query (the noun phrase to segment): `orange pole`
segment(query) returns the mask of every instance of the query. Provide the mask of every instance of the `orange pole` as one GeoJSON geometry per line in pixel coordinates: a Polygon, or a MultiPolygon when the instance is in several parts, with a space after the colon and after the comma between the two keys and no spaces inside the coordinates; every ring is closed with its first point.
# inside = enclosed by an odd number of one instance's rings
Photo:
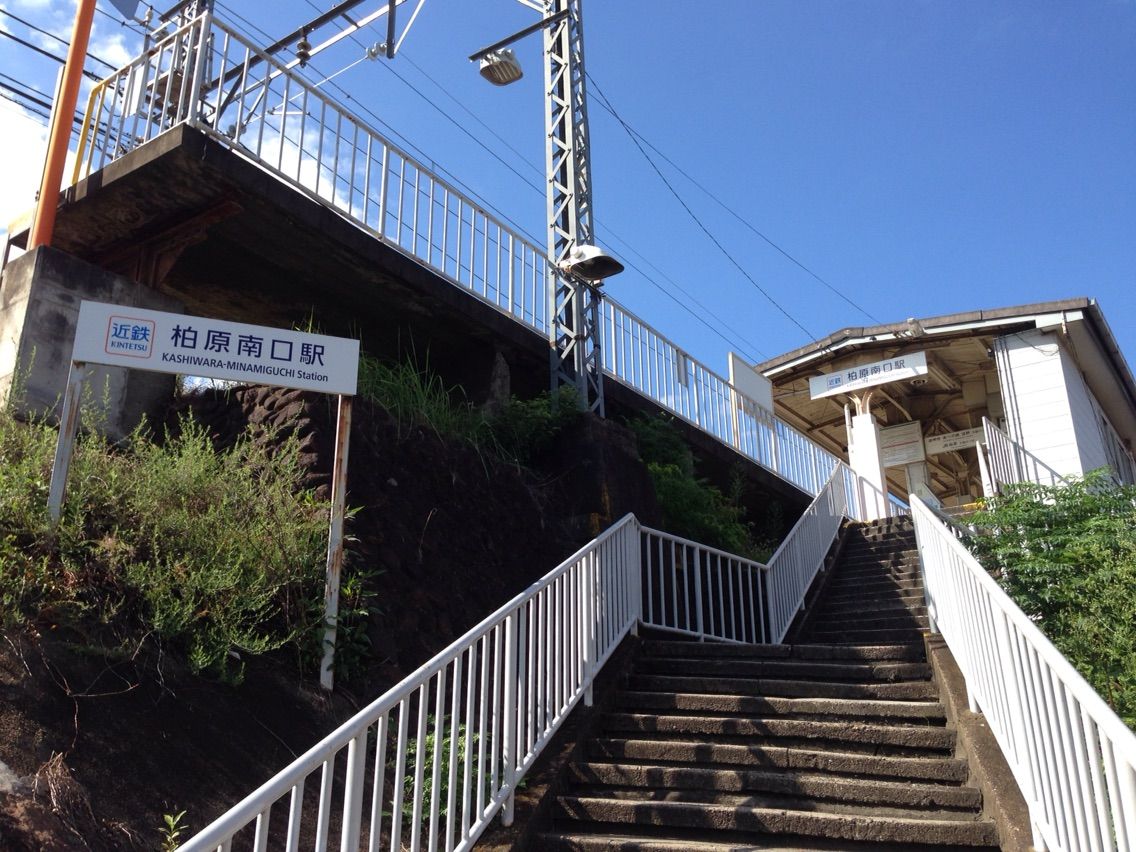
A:
{"type": "Polygon", "coordinates": [[[29,250],[41,245],[50,245],[55,222],[59,194],[71,132],[72,118],[76,107],[95,7],[95,0],[79,0],[61,87],[53,111],[45,165],[32,227],[28,242],[29,250]]]}

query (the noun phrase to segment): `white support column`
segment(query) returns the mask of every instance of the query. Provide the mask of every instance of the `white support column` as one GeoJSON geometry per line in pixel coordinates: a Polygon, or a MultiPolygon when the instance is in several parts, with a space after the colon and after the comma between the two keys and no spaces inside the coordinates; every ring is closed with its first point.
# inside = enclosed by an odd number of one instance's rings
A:
{"type": "Polygon", "coordinates": [[[887,516],[887,491],[879,439],[879,427],[871,413],[855,414],[851,419],[848,435],[849,459],[850,466],[860,479],[863,520],[870,521],[887,516]]]}

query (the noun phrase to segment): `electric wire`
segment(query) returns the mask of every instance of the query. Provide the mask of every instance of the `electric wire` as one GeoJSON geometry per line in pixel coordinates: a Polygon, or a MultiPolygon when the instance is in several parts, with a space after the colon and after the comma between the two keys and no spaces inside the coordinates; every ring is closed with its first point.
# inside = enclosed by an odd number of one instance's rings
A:
{"type": "Polygon", "coordinates": [[[50,104],[45,107],[46,111],[35,108],[20,100],[20,98],[31,101],[35,104],[40,103],[15,90],[10,86],[0,82],[0,97],[22,109],[25,114],[35,116],[42,120],[45,127],[48,126],[50,119],[50,104]]]}
{"type": "MultiPolygon", "coordinates": [[[[600,104],[603,109],[623,124],[626,130],[657,154],[681,175],[745,227],[765,242],[788,260],[828,289],[852,307],[879,324],[883,322],[834,286],[795,257],[726,203],[711,190],[691,175],[644,136],[628,124],[622,121],[605,99],[601,99],[600,104]]],[[[588,80],[599,89],[593,78],[588,74],[588,80]]]]}
{"type": "Polygon", "coordinates": [[[743,266],[703,222],[677,191],[610,103],[599,86],[591,79],[593,86],[601,101],[607,103],[608,109],[628,134],[632,141],[666,187],[695,223],[718,249],[749,282],[783,315],[808,336],[810,340],[817,340],[817,336],[810,331],[772,296],[743,266]]]}
{"type": "MultiPolygon", "coordinates": [[[[71,46],[69,41],[16,15],[4,8],[0,8],[0,12],[18,22],[29,29],[52,39],[66,47],[71,46]]],[[[117,70],[114,65],[88,51],[87,56],[111,70],[117,70]]]]}
{"type": "MultiPolygon", "coordinates": [[[[432,170],[444,175],[458,187],[468,194],[471,199],[477,201],[487,210],[494,209],[493,205],[467,184],[457,175],[442,166],[429,155],[405,137],[365,104],[357,99],[341,85],[333,82],[332,86],[344,100],[354,103],[358,108],[380,126],[406,150],[414,155],[424,164],[428,164],[432,170]]],[[[272,36],[227,5],[219,4],[226,12],[241,20],[244,24],[264,38],[271,41],[272,36]]],[[[515,230],[531,239],[539,246],[540,240],[534,237],[519,224],[500,211],[494,212],[515,230]]],[[[329,80],[329,77],[321,74],[310,61],[307,67],[329,80]]],[[[469,135],[489,152],[494,153],[485,144],[465,131],[469,135]]],[[[366,45],[353,35],[350,38],[366,50],[366,45]]],[[[318,9],[313,3],[308,4],[318,9]]]]}
{"type": "MultiPolygon", "coordinates": [[[[427,95],[402,75],[392,68],[387,63],[383,63],[391,73],[424,101],[504,166],[526,185],[538,193],[543,194],[542,187],[525,177],[483,141],[479,139],[459,123],[427,95]]],[[[687,304],[673,294],[658,281],[635,264],[627,264],[668,298],[729,345],[743,351],[757,350],[753,344],[732,339],[697,313],[687,304]]],[[[541,170],[471,110],[465,106],[404,52],[402,52],[403,59],[414,68],[506,147],[523,163],[540,176],[541,170]]],[[[678,283],[667,277],[668,282],[699,308],[735,335],[737,331],[731,328],[722,320],[678,283]]],[[[663,275],[663,273],[625,240],[605,225],[605,229],[629,251],[663,275]]],[[[226,7],[226,13],[238,19],[265,38],[272,37],[234,9],[226,7]]],[[[359,59],[312,84],[317,88],[331,81],[336,77],[363,61],[359,59]]],[[[66,45],[66,41],[12,14],[15,20],[66,45]]],[[[540,240],[518,224],[503,216],[513,228],[524,234],[536,244],[540,244],[540,240]]],[[[354,101],[369,115],[394,132],[391,128],[362,103],[354,101]]],[[[429,157],[419,150],[419,155],[439,171],[444,171],[429,157]]],[[[349,100],[356,100],[339,85],[335,83],[334,87],[349,100]]],[[[123,26],[135,27],[125,21],[120,21],[107,13],[99,10],[105,16],[115,20],[123,26]]],[[[113,64],[92,55],[94,59],[109,68],[114,68],[113,64]]],[[[351,39],[366,50],[366,45],[353,35],[351,39]]],[[[45,51],[39,51],[58,61],[64,61],[45,51]]],[[[463,189],[476,196],[472,189],[463,184],[463,189]]],[[[318,6],[308,0],[308,4],[318,10],[318,6]]],[[[98,79],[96,75],[87,72],[87,76],[98,79]]],[[[50,109],[50,104],[36,103],[50,109]]],[[[318,73],[317,69],[309,63],[309,67],[318,73]]],[[[36,50],[34,45],[24,43],[36,50]]],[[[417,148],[409,144],[407,148],[417,148]]],[[[450,173],[456,182],[460,182],[450,173]]],[[[36,102],[31,97],[29,101],[36,102]]],[[[76,122],[82,121],[76,117],[76,122]]],[[[6,10],[0,9],[7,14],[6,10]]]]}
{"type": "Polygon", "coordinates": [[[138,34],[144,36],[148,34],[146,28],[134,21],[128,21],[111,14],[102,9],[96,3],[95,10],[96,12],[113,21],[121,27],[129,28],[138,34]]]}
{"type": "MultiPolygon", "coordinates": [[[[60,64],[65,64],[66,59],[19,37],[5,30],[0,30],[0,36],[4,36],[41,55],[55,61],[60,64]]],[[[82,74],[90,79],[97,81],[101,79],[98,75],[93,72],[84,69],[82,74]]]]}

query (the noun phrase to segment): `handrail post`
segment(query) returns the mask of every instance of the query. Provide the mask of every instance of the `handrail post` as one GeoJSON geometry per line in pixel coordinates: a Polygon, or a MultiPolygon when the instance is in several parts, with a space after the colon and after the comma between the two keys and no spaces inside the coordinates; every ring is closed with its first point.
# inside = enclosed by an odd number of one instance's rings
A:
{"type": "Polygon", "coordinates": [[[642,588],[641,526],[636,518],[623,532],[626,542],[624,549],[626,561],[625,573],[631,605],[630,614],[632,619],[631,634],[637,637],[639,633],[639,626],[643,619],[642,588]]]}
{"type": "Polygon", "coordinates": [[[206,53],[210,49],[209,42],[212,26],[212,12],[207,8],[198,19],[197,25],[199,29],[189,90],[186,95],[187,99],[185,120],[192,125],[196,125],[203,110],[201,99],[202,82],[204,74],[206,53]]]}
{"type": "Polygon", "coordinates": [[[511,826],[514,819],[516,769],[517,757],[516,745],[518,725],[517,712],[517,679],[519,675],[517,661],[517,631],[518,610],[514,609],[506,618],[505,624],[504,691],[503,699],[504,723],[502,750],[503,785],[510,790],[501,811],[501,824],[506,827],[511,826]]]}
{"type": "Polygon", "coordinates": [[[594,696],[593,684],[595,673],[597,651],[596,646],[596,626],[598,611],[596,572],[596,563],[593,553],[588,555],[584,563],[585,585],[585,611],[587,615],[585,626],[585,685],[584,704],[588,707],[593,706],[594,696]]]}

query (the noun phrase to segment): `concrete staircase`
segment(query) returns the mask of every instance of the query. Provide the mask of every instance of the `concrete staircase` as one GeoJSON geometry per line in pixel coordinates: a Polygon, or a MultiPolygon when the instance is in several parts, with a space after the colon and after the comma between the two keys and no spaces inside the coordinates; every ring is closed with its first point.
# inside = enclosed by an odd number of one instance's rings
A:
{"type": "Polygon", "coordinates": [[[799,850],[933,850],[998,848],[995,824],[982,818],[982,799],[965,760],[956,757],[956,740],[926,661],[921,632],[926,623],[911,529],[893,523],[855,527],[798,644],[778,646],[736,646],[685,641],[644,640],[627,676],[596,721],[595,732],[568,764],[549,820],[529,848],[544,850],[632,850],[639,852],[739,852],[744,849],[799,850]]]}

